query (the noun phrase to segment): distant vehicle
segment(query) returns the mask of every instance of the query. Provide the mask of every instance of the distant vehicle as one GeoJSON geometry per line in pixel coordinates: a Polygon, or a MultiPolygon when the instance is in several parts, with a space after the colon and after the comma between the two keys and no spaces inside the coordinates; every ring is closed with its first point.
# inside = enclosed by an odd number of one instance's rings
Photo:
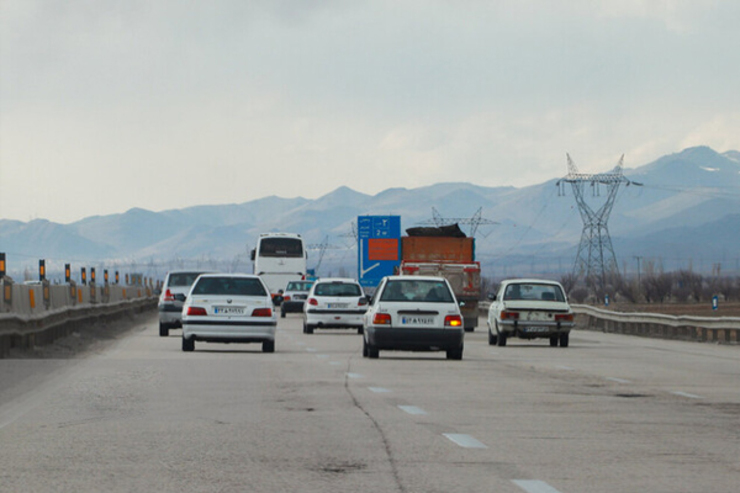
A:
{"type": "Polygon", "coordinates": [[[281,306],[281,317],[285,319],[286,313],[294,312],[302,313],[304,309],[304,305],[314,281],[290,281],[282,295],[281,306]]]}
{"type": "Polygon", "coordinates": [[[362,333],[363,322],[362,318],[368,306],[368,301],[359,282],[353,279],[345,278],[324,278],[316,281],[309,292],[307,301],[304,306],[304,333],[312,334],[315,329],[334,328],[356,328],[358,333],[362,333]]]}
{"type": "Polygon", "coordinates": [[[195,341],[232,343],[262,343],[262,352],[271,353],[275,351],[275,336],[277,320],[272,308],[272,302],[267,287],[258,276],[243,274],[203,274],[197,278],[190,291],[183,307],[182,318],[182,351],[194,351],[195,341]]]}
{"type": "Polygon", "coordinates": [[[251,252],[251,258],[254,264],[254,274],[260,276],[267,286],[273,298],[278,297],[280,290],[284,291],[290,281],[306,280],[307,264],[307,254],[302,237],[298,234],[282,233],[264,233],[259,235],[256,246],[251,252]]]}
{"type": "Polygon", "coordinates": [[[378,358],[380,350],[425,351],[446,351],[447,359],[462,360],[464,341],[464,324],[460,308],[448,281],[442,277],[414,276],[389,276],[382,279],[370,302],[368,310],[364,316],[363,357],[378,358]]]}
{"type": "Polygon", "coordinates": [[[159,333],[160,337],[167,337],[169,334],[169,330],[182,327],[181,316],[183,304],[187,294],[195,280],[203,271],[184,270],[168,272],[165,278],[159,298],[158,302],[159,322],[159,333]]]}
{"type": "Polygon", "coordinates": [[[569,334],[574,325],[574,315],[569,305],[562,285],[554,281],[530,279],[503,280],[496,294],[490,296],[491,302],[487,318],[489,345],[505,346],[508,338],[513,337],[524,339],[547,338],[551,346],[569,347],[569,334]]]}

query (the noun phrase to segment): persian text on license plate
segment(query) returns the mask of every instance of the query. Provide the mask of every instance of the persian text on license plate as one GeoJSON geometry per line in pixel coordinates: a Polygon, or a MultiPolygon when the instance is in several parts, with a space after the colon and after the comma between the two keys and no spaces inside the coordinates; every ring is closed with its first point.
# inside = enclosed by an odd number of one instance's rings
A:
{"type": "Polygon", "coordinates": [[[349,304],[347,303],[329,303],[328,306],[328,308],[348,308],[349,304]]]}
{"type": "Polygon", "coordinates": [[[524,331],[529,333],[546,332],[550,331],[550,329],[546,327],[528,327],[524,329],[524,331]]]}
{"type": "Polygon", "coordinates": [[[434,325],[434,317],[407,316],[401,318],[402,324],[407,325],[434,325]]]}
{"type": "Polygon", "coordinates": [[[244,307],[225,307],[214,307],[214,313],[220,315],[240,315],[244,314],[244,307]]]}

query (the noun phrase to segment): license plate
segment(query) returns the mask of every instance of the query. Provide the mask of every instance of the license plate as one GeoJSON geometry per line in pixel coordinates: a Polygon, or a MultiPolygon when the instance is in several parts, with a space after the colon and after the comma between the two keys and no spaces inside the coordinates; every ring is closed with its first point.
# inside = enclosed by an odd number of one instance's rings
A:
{"type": "Polygon", "coordinates": [[[434,317],[407,316],[403,316],[401,319],[401,323],[404,325],[433,325],[435,321],[434,317]]]}
{"type": "Polygon", "coordinates": [[[335,308],[333,309],[342,308],[348,308],[349,304],[347,303],[329,303],[328,306],[328,308],[335,308]]]}
{"type": "Polygon", "coordinates": [[[551,330],[547,327],[529,327],[524,329],[524,332],[532,333],[547,332],[551,330]]]}
{"type": "Polygon", "coordinates": [[[230,307],[226,306],[224,307],[214,307],[214,313],[218,315],[240,315],[244,314],[244,307],[230,307]]]}

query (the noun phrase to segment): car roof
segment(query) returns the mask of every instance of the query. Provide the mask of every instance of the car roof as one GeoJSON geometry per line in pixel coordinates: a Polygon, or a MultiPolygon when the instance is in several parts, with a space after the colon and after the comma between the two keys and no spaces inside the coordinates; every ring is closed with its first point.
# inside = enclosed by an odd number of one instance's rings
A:
{"type": "Polygon", "coordinates": [[[213,271],[209,271],[194,269],[184,269],[182,270],[172,270],[167,272],[167,275],[178,274],[200,274],[209,273],[213,271]]]}
{"type": "Polygon", "coordinates": [[[352,278],[321,278],[317,280],[316,279],[315,283],[336,283],[340,282],[345,283],[359,284],[358,281],[352,278]]]}
{"type": "Polygon", "coordinates": [[[521,279],[508,279],[501,282],[502,286],[504,284],[547,284],[561,286],[559,282],[551,280],[540,279],[526,278],[521,279]]]}
{"type": "Polygon", "coordinates": [[[251,274],[235,273],[215,273],[211,272],[209,273],[205,273],[201,274],[201,277],[211,277],[232,278],[248,278],[259,279],[258,275],[251,274]]]}
{"type": "Polygon", "coordinates": [[[439,276],[429,276],[407,275],[394,275],[390,276],[385,277],[389,280],[401,280],[422,281],[444,281],[446,278],[439,276]]]}

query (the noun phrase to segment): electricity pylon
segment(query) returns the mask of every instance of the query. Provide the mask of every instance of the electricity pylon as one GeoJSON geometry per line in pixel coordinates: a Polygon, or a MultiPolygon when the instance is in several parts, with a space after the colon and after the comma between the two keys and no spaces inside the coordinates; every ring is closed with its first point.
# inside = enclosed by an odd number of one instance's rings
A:
{"type": "Polygon", "coordinates": [[[605,286],[607,273],[618,272],[618,266],[607,225],[620,185],[642,185],[625,178],[622,173],[624,154],[612,171],[607,173],[591,174],[580,173],[568,153],[567,154],[568,175],[556,183],[560,190],[560,195],[564,195],[564,188],[566,183],[570,183],[575,197],[584,226],[573,269],[573,274],[578,277],[585,275],[585,277],[598,276],[601,286],[605,286]],[[596,211],[586,202],[584,194],[586,183],[590,184],[593,196],[601,197],[600,186],[605,186],[607,192],[605,202],[596,211]]]}
{"type": "Polygon", "coordinates": [[[454,224],[464,224],[470,226],[470,237],[475,237],[478,227],[483,224],[486,225],[495,225],[500,223],[488,219],[482,218],[482,207],[478,209],[474,215],[470,218],[445,218],[432,206],[432,219],[424,221],[418,224],[433,224],[438,227],[454,224]]]}

